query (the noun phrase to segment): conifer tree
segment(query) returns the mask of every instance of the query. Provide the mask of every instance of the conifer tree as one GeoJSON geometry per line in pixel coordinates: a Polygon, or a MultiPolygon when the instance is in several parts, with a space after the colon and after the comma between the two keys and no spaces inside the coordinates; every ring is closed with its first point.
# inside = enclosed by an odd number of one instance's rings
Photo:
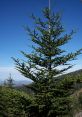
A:
{"type": "Polygon", "coordinates": [[[33,81],[32,85],[28,85],[27,87],[33,90],[34,94],[35,98],[36,96],[36,101],[39,107],[39,113],[38,117],[55,117],[61,115],[66,114],[69,109],[69,103],[68,105],[69,99],[68,97],[69,95],[67,91],[61,87],[62,88],[58,88],[59,86],[59,81],[57,80],[57,76],[63,73],[67,70],[73,67],[72,66],[69,62],[72,60],[76,59],[77,55],[81,54],[82,49],[80,49],[77,51],[73,53],[72,52],[68,53],[66,51],[68,50],[64,50],[63,51],[62,46],[72,39],[72,35],[74,34],[74,31],[72,31],[68,34],[65,34],[65,31],[63,26],[61,23],[61,17],[59,13],[53,13],[47,8],[46,7],[43,11],[43,15],[44,17],[43,19],[35,17],[33,14],[32,17],[36,25],[36,28],[33,30],[29,29],[31,28],[26,27],[26,31],[27,31],[31,38],[31,41],[35,44],[31,47],[34,51],[34,52],[29,54],[25,52],[21,51],[21,52],[27,59],[27,61],[20,61],[20,59],[14,59],[16,65],[16,69],[20,72],[22,73],[22,75],[32,80],[33,81]],[[57,68],[62,65],[65,66],[61,70],[57,68]]]}
{"type": "Polygon", "coordinates": [[[9,74],[8,80],[7,78],[4,82],[4,86],[6,86],[12,88],[14,85],[14,81],[12,77],[11,78],[11,74],[9,74]]]}

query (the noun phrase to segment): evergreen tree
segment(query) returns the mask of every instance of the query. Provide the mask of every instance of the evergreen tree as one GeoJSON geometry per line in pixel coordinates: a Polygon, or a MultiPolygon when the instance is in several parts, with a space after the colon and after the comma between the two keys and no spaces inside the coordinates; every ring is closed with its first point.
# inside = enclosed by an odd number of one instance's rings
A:
{"type": "Polygon", "coordinates": [[[4,86],[6,86],[12,88],[14,85],[14,81],[12,77],[11,78],[11,74],[10,73],[8,80],[7,78],[5,82],[4,80],[4,86]]]}
{"type": "Polygon", "coordinates": [[[15,62],[17,70],[21,72],[24,76],[32,80],[33,82],[33,84],[32,85],[28,85],[27,87],[33,90],[34,93],[33,93],[36,98],[36,103],[37,103],[39,108],[38,109],[40,114],[38,114],[38,117],[51,117],[62,116],[68,112],[70,108],[69,109],[70,103],[68,102],[70,102],[68,90],[65,90],[63,86],[60,85],[60,81],[58,80],[57,79],[57,75],[59,75],[63,73],[67,70],[71,68],[72,68],[73,65],[70,64],[69,61],[74,60],[77,56],[77,55],[81,54],[82,49],[79,50],[73,53],[72,52],[67,54],[65,50],[63,50],[61,46],[67,43],[68,43],[69,40],[71,40],[72,36],[74,33],[74,31],[71,31],[70,34],[66,34],[64,33],[65,31],[63,26],[61,23],[61,18],[59,13],[53,13],[47,8],[46,7],[43,11],[43,15],[44,17],[43,19],[35,17],[36,16],[32,15],[33,20],[35,21],[36,27],[34,30],[30,30],[30,28],[26,27],[26,31],[27,31],[31,38],[31,41],[35,43],[34,44],[32,47],[34,51],[32,51],[34,52],[29,54],[22,51],[21,52],[27,59],[26,63],[25,61],[22,61],[21,63],[20,59],[17,59],[13,58],[15,62]],[[62,65],[65,66],[65,67],[60,70],[60,69],[57,68],[62,65]]]}

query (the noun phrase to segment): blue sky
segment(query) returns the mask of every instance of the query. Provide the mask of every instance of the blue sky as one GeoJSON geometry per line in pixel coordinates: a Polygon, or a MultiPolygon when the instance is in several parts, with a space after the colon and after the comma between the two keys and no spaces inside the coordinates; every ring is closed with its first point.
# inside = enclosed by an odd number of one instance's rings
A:
{"type": "MultiPolygon", "coordinates": [[[[42,17],[42,15],[41,11],[44,7],[48,6],[48,0],[0,0],[0,78],[7,78],[9,73],[11,73],[12,74],[14,78],[22,78],[18,72],[14,69],[14,63],[11,57],[22,58],[23,58],[21,54],[20,55],[20,50],[23,50],[28,52],[30,51],[29,46],[32,43],[28,40],[29,36],[26,33],[23,27],[25,25],[29,25],[30,29],[31,28],[33,27],[33,23],[30,17],[33,12],[36,16],[42,17]]],[[[64,47],[68,52],[77,50],[80,48],[82,48],[82,4],[81,0],[51,0],[51,7],[54,12],[61,12],[62,16],[62,22],[64,26],[67,33],[69,33],[72,29],[76,29],[77,31],[78,32],[74,35],[72,40],[66,45],[64,47]]],[[[74,70],[82,68],[82,55],[80,55],[79,57],[78,55],[78,60],[73,62],[74,64],[78,64],[71,70],[74,70]]]]}

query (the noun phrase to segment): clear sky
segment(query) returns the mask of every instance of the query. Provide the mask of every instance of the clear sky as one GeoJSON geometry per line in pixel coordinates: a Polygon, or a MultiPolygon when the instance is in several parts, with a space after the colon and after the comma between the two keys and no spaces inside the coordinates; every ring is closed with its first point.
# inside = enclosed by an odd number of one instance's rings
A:
{"type": "MultiPolygon", "coordinates": [[[[22,77],[14,68],[14,63],[11,57],[22,58],[23,58],[21,54],[20,56],[20,50],[23,50],[29,52],[30,50],[28,44],[31,44],[29,40],[28,41],[29,36],[26,33],[23,27],[25,25],[29,25],[30,29],[31,28],[33,27],[33,23],[30,17],[33,12],[36,16],[42,17],[42,15],[41,11],[44,7],[48,6],[48,0],[0,0],[0,78],[7,78],[9,73],[11,73],[15,79],[16,78],[22,77]]],[[[72,29],[76,29],[77,31],[77,32],[73,37],[73,38],[64,48],[69,51],[74,51],[79,49],[82,48],[82,1],[80,0],[51,0],[51,7],[54,12],[58,12],[57,11],[61,12],[62,16],[62,22],[64,26],[67,33],[71,31],[72,29]]],[[[77,64],[72,70],[74,70],[82,68],[82,55],[81,55],[77,58],[79,59],[75,62],[72,63],[77,64]]]]}

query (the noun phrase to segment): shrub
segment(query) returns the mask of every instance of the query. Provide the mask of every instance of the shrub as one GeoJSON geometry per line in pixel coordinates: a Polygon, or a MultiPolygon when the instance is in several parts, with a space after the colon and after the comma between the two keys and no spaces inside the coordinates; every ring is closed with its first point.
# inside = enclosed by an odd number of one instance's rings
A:
{"type": "Polygon", "coordinates": [[[23,92],[17,91],[18,90],[2,87],[0,87],[0,117],[28,117],[29,116],[28,107],[34,103],[33,100],[30,95],[27,94],[23,92]]]}

